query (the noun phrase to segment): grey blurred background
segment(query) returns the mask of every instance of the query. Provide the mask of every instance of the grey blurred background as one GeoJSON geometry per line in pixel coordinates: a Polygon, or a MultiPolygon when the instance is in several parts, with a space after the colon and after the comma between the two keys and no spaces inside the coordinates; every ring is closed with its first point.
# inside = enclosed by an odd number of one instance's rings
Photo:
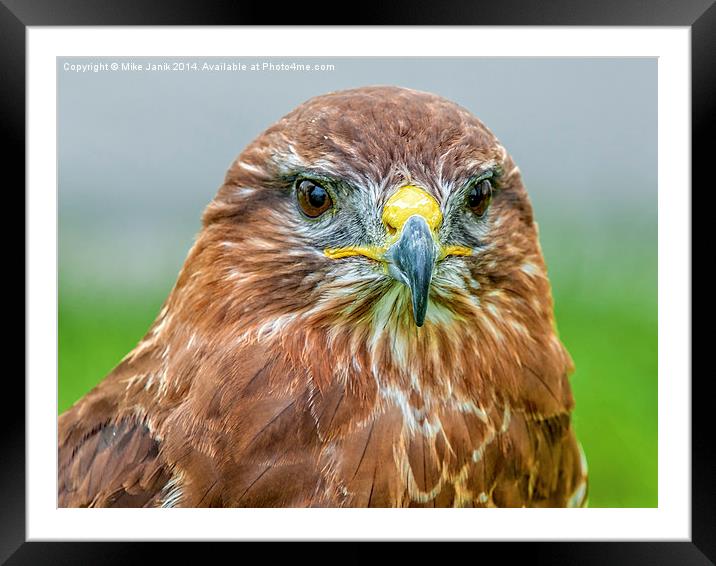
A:
{"type": "Polygon", "coordinates": [[[656,497],[657,59],[611,58],[217,58],[180,59],[60,58],[58,62],[60,373],[59,410],[64,409],[106,374],[143,334],[170,288],[200,226],[201,212],[220,186],[226,169],[244,146],[272,123],[311,96],[346,88],[379,84],[404,86],[440,94],[471,110],[497,135],[520,167],[533,202],[554,291],[559,328],[578,368],[573,378],[577,403],[576,421],[593,473],[592,505],[655,505],[656,497]],[[229,72],[155,71],[79,73],[65,70],[65,63],[134,63],[194,62],[331,64],[333,71],[251,71],[229,72]]]}

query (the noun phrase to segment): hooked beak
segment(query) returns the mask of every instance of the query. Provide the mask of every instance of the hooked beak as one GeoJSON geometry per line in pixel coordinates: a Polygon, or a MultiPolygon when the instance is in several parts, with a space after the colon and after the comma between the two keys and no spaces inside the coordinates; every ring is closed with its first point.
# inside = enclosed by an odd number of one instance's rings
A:
{"type": "Polygon", "coordinates": [[[388,262],[389,273],[397,280],[406,285],[410,289],[414,319],[417,326],[421,327],[424,323],[428,305],[430,287],[433,271],[438,254],[431,230],[423,216],[413,215],[408,218],[403,227],[400,237],[387,251],[384,257],[388,262]]]}

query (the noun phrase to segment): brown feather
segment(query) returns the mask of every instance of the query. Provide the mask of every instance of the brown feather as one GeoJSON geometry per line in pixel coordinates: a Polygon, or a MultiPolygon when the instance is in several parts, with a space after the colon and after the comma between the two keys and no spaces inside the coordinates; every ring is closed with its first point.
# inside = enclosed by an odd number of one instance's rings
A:
{"type": "Polygon", "coordinates": [[[530,204],[517,167],[490,131],[467,111],[435,95],[390,87],[373,87],[330,94],[308,101],[258,137],[233,163],[219,192],[204,214],[203,228],[159,316],[142,341],[102,383],[59,418],[59,505],[64,506],[510,506],[582,505],[586,498],[586,473],[570,421],[574,403],[568,379],[573,363],[555,333],[551,293],[530,204]],[[354,225],[333,224],[335,233],[347,238],[374,237],[379,211],[394,188],[407,183],[419,184],[444,206],[446,219],[439,236],[449,242],[467,236],[449,211],[451,196],[487,163],[501,171],[484,234],[470,257],[448,258],[436,267],[425,326],[415,327],[405,290],[365,259],[326,259],[315,231],[298,212],[291,196],[291,179],[307,169],[339,179],[372,204],[354,225]]]}

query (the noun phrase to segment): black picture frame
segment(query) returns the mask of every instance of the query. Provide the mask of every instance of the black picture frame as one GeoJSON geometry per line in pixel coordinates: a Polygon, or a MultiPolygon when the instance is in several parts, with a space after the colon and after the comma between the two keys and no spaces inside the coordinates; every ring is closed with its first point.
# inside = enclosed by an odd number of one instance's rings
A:
{"type": "MultiPolygon", "coordinates": [[[[556,0],[549,2],[510,0],[477,3],[467,0],[436,3],[399,1],[372,6],[362,2],[351,25],[447,25],[686,26],[692,29],[692,186],[714,189],[706,177],[711,169],[707,139],[714,125],[716,80],[716,7],[713,0],[611,0],[599,2],[556,0]]],[[[99,0],[0,0],[0,114],[6,148],[1,152],[6,180],[5,196],[16,195],[25,184],[25,33],[28,26],[197,25],[244,25],[318,23],[317,14],[321,14],[328,24],[340,24],[334,5],[323,7],[255,5],[232,6],[213,0],[200,3],[161,0],[152,2],[99,0]]],[[[713,564],[716,560],[716,471],[709,371],[676,378],[692,379],[692,530],[690,542],[575,542],[483,543],[474,558],[482,561],[494,558],[508,564],[518,560],[554,564],[713,564]]],[[[154,555],[166,562],[208,559],[206,545],[175,545],[129,542],[94,543],[66,542],[25,542],[25,423],[24,386],[16,371],[5,371],[0,470],[0,562],[10,564],[78,564],[143,562],[154,555]]],[[[362,562],[376,559],[375,549],[353,543],[352,549],[316,549],[293,545],[279,545],[270,550],[271,562],[287,558],[296,561],[300,549],[306,549],[306,558],[362,562]]],[[[401,549],[401,561],[426,559],[422,545],[401,549]]],[[[442,553],[446,560],[455,553],[453,549],[442,553]]],[[[10,335],[20,333],[6,322],[10,335]]],[[[704,334],[693,333],[693,344],[704,334]]],[[[6,208],[7,213],[18,215],[17,209],[6,208]]],[[[692,274],[692,294],[696,288],[692,274]]]]}

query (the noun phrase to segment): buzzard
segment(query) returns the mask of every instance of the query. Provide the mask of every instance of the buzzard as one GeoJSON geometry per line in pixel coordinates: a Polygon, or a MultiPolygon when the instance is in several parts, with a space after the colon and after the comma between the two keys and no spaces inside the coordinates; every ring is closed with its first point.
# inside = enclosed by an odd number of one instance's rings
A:
{"type": "Polygon", "coordinates": [[[59,418],[58,494],[59,506],[142,507],[288,506],[293,507],[543,507],[584,506],[587,494],[586,465],[572,426],[571,359],[556,334],[551,293],[532,210],[516,164],[491,132],[467,110],[437,95],[396,87],[368,87],[331,93],[308,100],[269,128],[239,155],[203,216],[203,226],[169,296],[147,334],[105,379],[59,418]]]}

